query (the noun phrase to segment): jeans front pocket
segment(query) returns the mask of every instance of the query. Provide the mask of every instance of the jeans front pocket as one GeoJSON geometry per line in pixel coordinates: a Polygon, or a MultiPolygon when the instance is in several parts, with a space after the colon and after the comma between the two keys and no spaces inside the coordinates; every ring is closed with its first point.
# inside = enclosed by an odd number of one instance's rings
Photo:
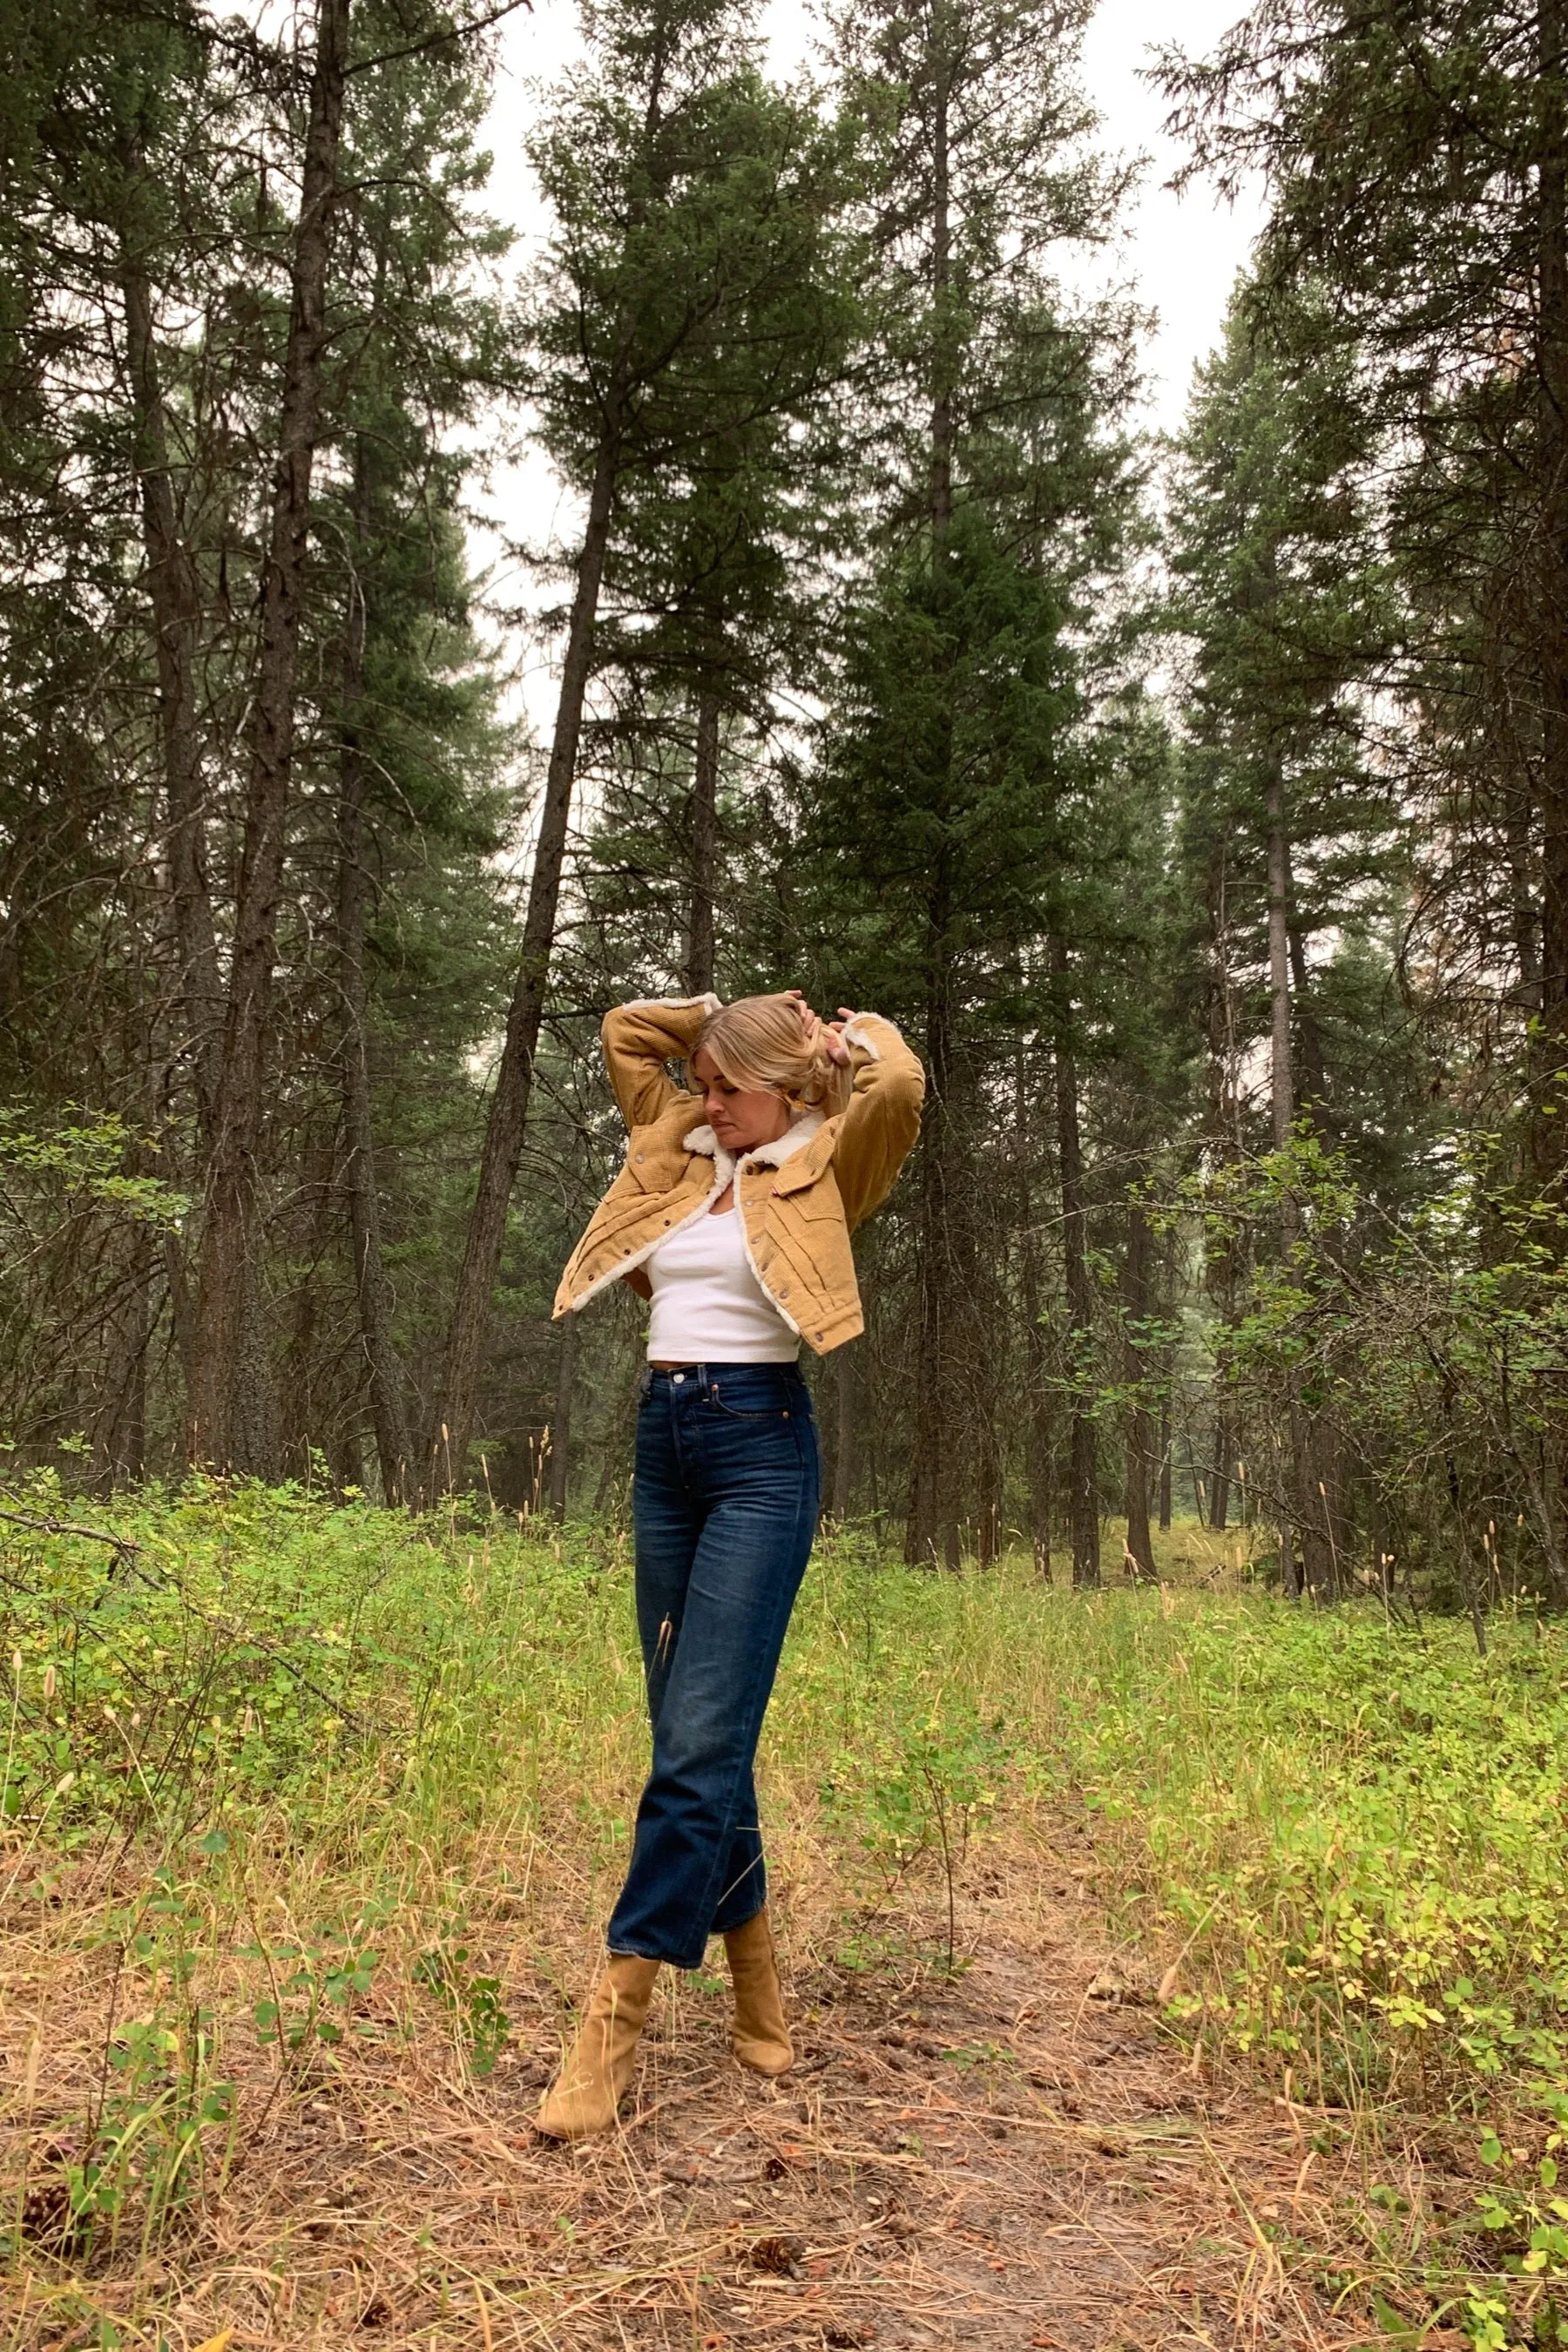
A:
{"type": "Polygon", "coordinates": [[[809,1396],[803,1384],[781,1379],[775,1381],[751,1370],[739,1377],[710,1379],[706,1391],[706,1402],[729,1420],[754,1423],[785,1423],[794,1416],[809,1412],[809,1396]]]}

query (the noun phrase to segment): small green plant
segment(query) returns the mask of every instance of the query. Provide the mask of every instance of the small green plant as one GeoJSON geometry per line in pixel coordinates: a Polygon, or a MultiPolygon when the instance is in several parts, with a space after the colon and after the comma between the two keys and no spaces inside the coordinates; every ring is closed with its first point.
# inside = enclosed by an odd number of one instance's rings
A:
{"type": "Polygon", "coordinates": [[[214,2075],[211,2021],[204,2014],[194,2033],[178,2032],[154,2019],[132,2021],[118,2030],[107,2055],[116,2080],[82,2151],[63,2160],[68,2205],[64,2249],[80,2260],[107,2234],[112,2244],[127,2205],[139,2200],[143,2210],[142,2237],[154,2243],[171,2218],[206,2183],[205,2136],[213,2126],[228,2126],[218,2178],[225,2178],[232,2157],[236,2099],[235,2085],[214,2075]]]}
{"type": "Polygon", "coordinates": [[[212,2008],[195,1990],[204,1923],[198,1887],[180,1884],[171,1864],[156,1867],[142,1901],[110,1919],[107,1940],[116,1951],[115,1989],[139,1975],[150,1986],[151,2004],[142,2014],[110,2018],[100,2055],[99,2094],[79,2134],[67,2129],[51,2145],[49,2174],[33,2185],[22,2210],[23,2231],[84,2267],[112,2254],[128,2229],[145,2249],[158,2243],[172,2220],[210,2185],[226,2180],[233,2158],[237,2113],[236,2086],[217,2071],[218,2033],[212,2008]],[[222,2131],[221,2154],[209,2147],[209,2137],[222,2131]]]}
{"type": "Polygon", "coordinates": [[[353,2024],[355,2008],[370,1991],[380,1956],[374,1949],[360,1944],[354,1935],[321,1926],[308,1941],[286,1938],[268,1946],[252,1945],[243,1948],[241,1956],[265,1963],[273,1990],[252,2006],[258,2042],[292,2055],[309,2051],[314,2045],[338,2046],[353,2024]]]}
{"type": "Polygon", "coordinates": [[[880,1768],[870,1780],[856,1777],[845,1758],[820,1790],[826,1813],[837,1826],[853,1825],[862,1850],[880,1867],[889,1891],[920,1856],[932,1852],[940,1857],[946,1899],[945,1968],[950,1974],[956,1970],[956,1881],[973,1831],[991,1818],[1010,1759],[1001,1719],[986,1722],[972,1706],[952,1701],[939,1706],[904,1730],[901,1739],[883,1741],[880,1768]]]}
{"type": "MultiPolygon", "coordinates": [[[[1530,2283],[1531,2340],[1539,2347],[1559,2345],[1568,2334],[1567,2297],[1560,2292],[1568,2278],[1568,2199],[1561,2193],[1560,2152],[1568,2142],[1568,2095],[1550,2092],[1542,2098],[1552,2125],[1541,2154],[1506,2146],[1499,2129],[1488,2129],[1479,2147],[1480,2162],[1493,2173],[1495,2179],[1481,2190],[1477,2203],[1479,2227],[1500,2239],[1504,2270],[1530,2283]]],[[[1506,2336],[1476,2336],[1477,2345],[1502,2344],[1506,2336]]]]}
{"type": "Polygon", "coordinates": [[[422,1953],[416,1966],[416,1979],[434,1994],[458,2023],[472,2074],[481,2078],[490,2075],[510,2036],[510,2021],[500,1998],[500,1981],[494,1976],[471,1973],[468,1969],[469,1948],[466,1942],[442,1942],[422,1953]]]}

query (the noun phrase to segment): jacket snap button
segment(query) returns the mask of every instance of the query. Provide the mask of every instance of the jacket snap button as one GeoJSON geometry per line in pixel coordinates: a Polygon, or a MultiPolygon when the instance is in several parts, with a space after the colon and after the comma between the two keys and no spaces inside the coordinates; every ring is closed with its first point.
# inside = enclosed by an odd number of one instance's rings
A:
{"type": "Polygon", "coordinates": [[[789,1295],[788,1286],[783,1286],[778,1294],[781,1298],[785,1297],[789,1295]]]}
{"type": "Polygon", "coordinates": [[[640,1152],[635,1155],[637,1164],[642,1164],[645,1157],[643,1153],[640,1152]]]}

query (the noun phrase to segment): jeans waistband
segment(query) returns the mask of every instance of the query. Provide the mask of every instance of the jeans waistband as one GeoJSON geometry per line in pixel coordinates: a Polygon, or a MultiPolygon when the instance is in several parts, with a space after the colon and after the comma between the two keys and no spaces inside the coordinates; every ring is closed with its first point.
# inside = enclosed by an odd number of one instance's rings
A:
{"type": "Polygon", "coordinates": [[[739,1377],[759,1378],[780,1381],[795,1389],[805,1390],[806,1384],[797,1362],[728,1362],[681,1364],[670,1371],[645,1366],[641,1381],[641,1394],[645,1399],[658,1390],[702,1389],[720,1380],[733,1381],[739,1377]]]}

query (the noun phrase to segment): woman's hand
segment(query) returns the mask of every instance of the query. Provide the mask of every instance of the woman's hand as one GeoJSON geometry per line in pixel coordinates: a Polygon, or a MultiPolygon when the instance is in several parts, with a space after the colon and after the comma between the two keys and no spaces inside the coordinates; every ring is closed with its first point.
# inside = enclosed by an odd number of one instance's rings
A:
{"type": "Polygon", "coordinates": [[[840,1067],[849,1067],[851,1061],[850,1049],[844,1041],[842,1034],[843,1025],[856,1017],[849,1008],[839,1007],[837,1021],[826,1025],[824,1033],[827,1051],[832,1061],[840,1067]]]}
{"type": "Polygon", "coordinates": [[[841,1033],[843,1024],[855,1017],[851,1009],[840,1007],[837,1021],[826,1024],[805,1001],[803,992],[795,988],[786,992],[795,1002],[802,1022],[804,1038],[808,1046],[815,1045],[820,1036],[831,1062],[841,1067],[849,1067],[851,1059],[849,1048],[844,1043],[841,1033]]]}
{"type": "Polygon", "coordinates": [[[814,1045],[824,1024],[806,1001],[801,989],[793,989],[785,992],[794,1002],[802,1024],[804,1041],[808,1047],[814,1045]]]}

